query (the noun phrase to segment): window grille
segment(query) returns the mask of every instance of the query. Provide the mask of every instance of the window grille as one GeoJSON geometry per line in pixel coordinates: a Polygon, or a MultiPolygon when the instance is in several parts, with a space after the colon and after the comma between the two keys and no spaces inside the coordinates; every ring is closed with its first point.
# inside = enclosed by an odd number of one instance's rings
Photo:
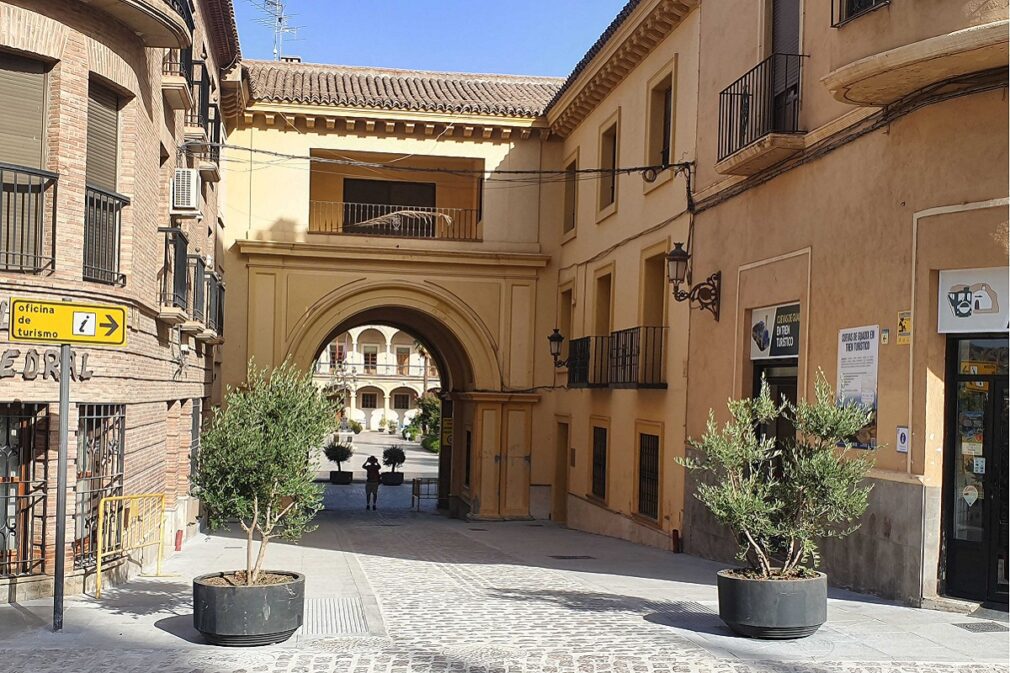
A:
{"type": "Polygon", "coordinates": [[[55,255],[56,198],[58,175],[51,172],[0,163],[0,271],[23,273],[37,273],[53,270],[55,255]]]}
{"type": "Polygon", "coordinates": [[[46,506],[47,493],[47,461],[49,429],[48,406],[43,404],[0,404],[0,577],[40,574],[45,571],[46,506]]]}
{"type": "MultiPolygon", "coordinates": [[[[124,471],[125,405],[107,404],[80,404],[78,408],[76,506],[75,537],[73,546],[75,567],[89,567],[95,564],[97,548],[97,526],[100,500],[108,496],[121,496],[123,492],[124,471]]],[[[119,542],[111,537],[104,542],[110,547],[119,542]]],[[[106,535],[116,535],[115,527],[110,527],[106,535]]]]}
{"type": "Polygon", "coordinates": [[[659,437],[655,435],[642,433],[639,437],[639,476],[638,513],[653,519],[658,519],[659,497],[659,437]]]}
{"type": "Polygon", "coordinates": [[[592,495],[602,499],[606,498],[607,466],[607,429],[603,427],[599,427],[593,426],[593,433],[592,485],[592,495]]]}
{"type": "Polygon", "coordinates": [[[120,272],[120,250],[122,209],[131,202],[128,198],[114,192],[87,185],[86,190],[86,199],[83,262],[83,279],[113,285],[124,285],[126,275],[120,272]]]}
{"type": "Polygon", "coordinates": [[[890,0],[832,0],[832,27],[838,27],[855,18],[874,9],[890,4],[890,0]]]}

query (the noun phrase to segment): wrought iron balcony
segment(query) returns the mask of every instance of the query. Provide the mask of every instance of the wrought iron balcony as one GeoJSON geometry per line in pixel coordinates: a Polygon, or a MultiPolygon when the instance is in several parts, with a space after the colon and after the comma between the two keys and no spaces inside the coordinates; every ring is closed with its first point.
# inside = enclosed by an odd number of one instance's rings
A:
{"type": "Polygon", "coordinates": [[[56,202],[58,174],[36,169],[0,163],[0,272],[27,273],[38,273],[54,270],[55,261],[55,230],[57,210],[56,202]]]}
{"type": "Polygon", "coordinates": [[[83,262],[83,276],[85,280],[114,285],[125,285],[125,274],[120,272],[121,222],[122,209],[130,203],[129,198],[117,193],[87,185],[86,192],[83,262]]]}
{"type": "Polygon", "coordinates": [[[664,362],[666,328],[642,326],[613,332],[609,340],[609,385],[613,387],[666,387],[664,362]]]}
{"type": "Polygon", "coordinates": [[[163,58],[162,69],[162,74],[166,76],[173,76],[183,78],[191,88],[193,84],[194,63],[192,57],[192,47],[188,47],[180,49],[171,49],[166,51],[163,58]]]}
{"type": "Polygon", "coordinates": [[[207,327],[219,337],[223,336],[224,319],[224,284],[218,275],[213,272],[207,273],[207,294],[206,323],[207,327]]]}
{"type": "Polygon", "coordinates": [[[169,227],[159,229],[165,236],[163,265],[159,274],[160,286],[160,318],[172,324],[185,320],[185,312],[188,307],[188,239],[181,229],[169,227]]]}
{"type": "Polygon", "coordinates": [[[188,287],[188,293],[190,300],[189,313],[191,320],[202,324],[205,320],[207,285],[206,263],[200,255],[188,255],[187,283],[188,287]]]}
{"type": "Polygon", "coordinates": [[[568,367],[568,386],[573,388],[584,387],[606,387],[609,381],[608,352],[609,336],[589,336],[571,340],[569,344],[568,367]]]}
{"type": "Polygon", "coordinates": [[[192,78],[192,90],[193,106],[185,113],[185,122],[187,138],[206,141],[209,137],[210,103],[210,80],[205,61],[193,61],[192,78]]]}
{"type": "Polygon", "coordinates": [[[146,47],[181,47],[192,43],[194,26],[195,26],[191,0],[80,0],[80,4],[103,11],[116,18],[140,38],[146,47]]]}
{"type": "Polygon", "coordinates": [[[422,239],[469,241],[478,241],[478,209],[424,207],[388,204],[374,204],[322,201],[310,201],[309,232],[314,233],[422,239]]]}
{"type": "Polygon", "coordinates": [[[190,0],[166,0],[167,4],[175,10],[183,19],[190,31],[195,30],[195,21],[190,0]]]}
{"type": "Polygon", "coordinates": [[[722,160],[764,137],[774,133],[800,133],[799,118],[802,76],[802,55],[776,53],[764,60],[720,93],[718,159],[722,160]]]}

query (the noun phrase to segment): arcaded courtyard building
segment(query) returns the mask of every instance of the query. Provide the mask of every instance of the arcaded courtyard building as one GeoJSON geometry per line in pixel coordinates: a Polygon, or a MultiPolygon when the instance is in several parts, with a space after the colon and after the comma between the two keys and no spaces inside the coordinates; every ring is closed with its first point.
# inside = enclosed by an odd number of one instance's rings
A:
{"type": "Polygon", "coordinates": [[[0,582],[9,601],[51,591],[54,556],[58,380],[45,366],[57,349],[7,341],[8,301],[13,297],[126,305],[128,317],[126,348],[75,347],[71,388],[67,528],[68,587],[71,592],[94,580],[98,505],[102,497],[143,493],[165,493],[167,550],[178,532],[191,533],[196,509],[188,495],[191,452],[198,444],[200,421],[211,402],[223,340],[223,277],[220,263],[219,152],[208,143],[221,142],[220,77],[240,56],[230,0],[150,0],[96,3],[20,0],[0,3],[0,292],[0,582]]]}

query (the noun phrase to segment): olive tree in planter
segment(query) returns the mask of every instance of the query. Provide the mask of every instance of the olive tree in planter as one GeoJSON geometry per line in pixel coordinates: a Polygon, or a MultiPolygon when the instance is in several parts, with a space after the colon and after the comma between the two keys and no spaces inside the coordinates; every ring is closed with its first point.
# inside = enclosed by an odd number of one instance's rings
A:
{"type": "Polygon", "coordinates": [[[351,484],[353,480],[353,471],[341,471],[341,464],[350,460],[353,455],[353,449],[351,445],[345,444],[335,440],[330,440],[324,448],[324,454],[328,460],[337,464],[337,471],[330,471],[330,482],[334,484],[345,485],[351,484]]]}
{"type": "Polygon", "coordinates": [[[761,638],[800,638],[814,633],[827,618],[827,576],[815,569],[819,562],[818,540],[831,537],[841,538],[854,531],[868,504],[869,486],[864,485],[864,476],[873,463],[868,457],[852,455],[849,439],[872,419],[872,411],[857,405],[837,406],[823,374],[818,372],[814,400],[776,404],[764,381],[758,398],[729,401],[730,420],[720,429],[710,411],[707,429],[700,441],[690,441],[699,456],[679,461],[688,469],[705,475],[695,495],[719,521],[730,528],[739,542],[739,557],[748,567],[721,571],[717,578],[720,616],[737,634],[761,638]],[[759,436],[756,428],[782,417],[790,421],[796,429],[796,440],[777,447],[775,439],[759,436]]]}
{"type": "Polygon", "coordinates": [[[311,521],[322,506],[322,489],[315,482],[311,454],[334,429],[335,412],[331,403],[320,393],[309,375],[286,362],[269,373],[251,364],[247,388],[228,392],[223,410],[217,410],[203,436],[193,480],[195,493],[206,507],[211,528],[236,520],[246,536],[246,562],[244,570],[226,570],[193,579],[194,625],[212,644],[246,646],[283,642],[302,624],[305,576],[294,571],[264,570],[265,553],[271,540],[279,537],[295,541],[312,528],[311,521]]]}
{"type": "Polygon", "coordinates": [[[390,446],[383,451],[383,464],[389,467],[391,471],[382,474],[382,483],[386,485],[402,485],[404,478],[403,473],[397,472],[396,468],[404,463],[406,459],[405,452],[398,446],[390,446]]]}

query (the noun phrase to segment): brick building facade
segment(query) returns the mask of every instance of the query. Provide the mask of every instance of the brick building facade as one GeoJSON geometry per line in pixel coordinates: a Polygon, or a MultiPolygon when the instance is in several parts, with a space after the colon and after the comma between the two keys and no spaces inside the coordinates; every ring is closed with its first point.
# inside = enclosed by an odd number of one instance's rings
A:
{"type": "Polygon", "coordinates": [[[213,395],[223,334],[223,276],[219,267],[218,150],[210,143],[224,141],[218,108],[222,76],[239,59],[238,42],[231,0],[148,0],[91,4],[67,0],[17,0],[0,3],[0,95],[10,112],[0,127],[0,500],[0,583],[10,600],[52,592],[58,435],[58,380],[45,365],[54,348],[7,341],[8,301],[14,297],[120,304],[128,307],[127,342],[123,349],[74,347],[75,378],[71,383],[67,529],[68,591],[78,590],[93,578],[97,510],[100,497],[120,494],[165,493],[167,541],[190,529],[194,514],[187,490],[191,451],[199,439],[199,425],[213,395]]]}

